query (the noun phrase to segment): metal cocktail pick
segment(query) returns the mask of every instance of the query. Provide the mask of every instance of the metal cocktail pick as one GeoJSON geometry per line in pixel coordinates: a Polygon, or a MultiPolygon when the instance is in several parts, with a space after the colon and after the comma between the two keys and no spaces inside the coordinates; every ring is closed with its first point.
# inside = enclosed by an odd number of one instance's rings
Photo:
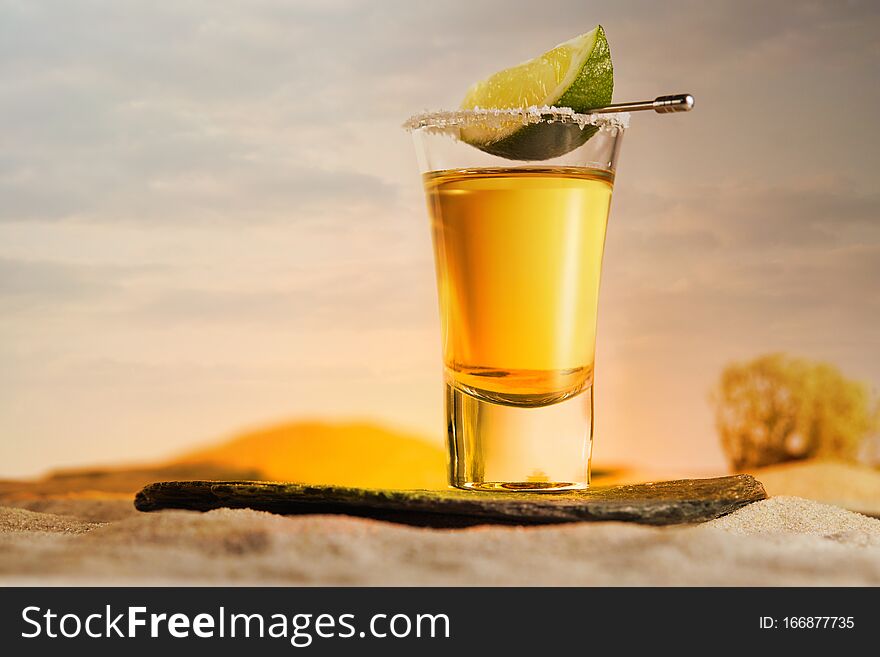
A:
{"type": "Polygon", "coordinates": [[[652,101],[648,101],[621,103],[612,104],[604,107],[590,109],[589,113],[593,114],[653,110],[658,113],[667,113],[689,111],[694,107],[694,99],[692,95],[688,94],[679,94],[677,95],[669,95],[657,97],[652,101]]]}

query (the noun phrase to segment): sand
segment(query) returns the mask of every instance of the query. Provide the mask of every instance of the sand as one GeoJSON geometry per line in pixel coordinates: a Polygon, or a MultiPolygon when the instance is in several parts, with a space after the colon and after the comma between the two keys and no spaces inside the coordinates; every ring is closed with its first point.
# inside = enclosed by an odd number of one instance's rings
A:
{"type": "Polygon", "coordinates": [[[880,520],[801,498],[774,497],[703,525],[659,528],[612,522],[526,528],[480,527],[461,530],[429,530],[342,516],[285,517],[247,510],[220,510],[207,513],[172,511],[145,514],[127,512],[124,500],[71,499],[53,502],[52,513],[0,506],[0,584],[212,585],[880,585],[880,520]]]}
{"type": "Polygon", "coordinates": [[[763,483],[769,495],[783,495],[803,497],[846,508],[880,518],[880,469],[855,464],[830,461],[798,461],[764,468],[750,472],[763,483]]]}
{"type": "Polygon", "coordinates": [[[766,468],[754,473],[773,497],[703,525],[659,528],[620,523],[593,523],[531,528],[481,527],[462,530],[428,530],[341,516],[282,517],[248,510],[223,510],[202,514],[177,510],[146,514],[133,510],[132,494],[146,482],[170,478],[231,477],[230,473],[199,470],[190,465],[58,473],[34,482],[0,482],[0,584],[241,585],[880,585],[880,521],[852,510],[880,516],[880,472],[850,464],[801,462],[766,468]]]}

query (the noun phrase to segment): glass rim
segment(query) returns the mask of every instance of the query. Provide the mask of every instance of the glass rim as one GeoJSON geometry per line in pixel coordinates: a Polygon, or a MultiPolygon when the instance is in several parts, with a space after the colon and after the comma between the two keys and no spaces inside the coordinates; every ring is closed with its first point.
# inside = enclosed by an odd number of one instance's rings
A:
{"type": "Polygon", "coordinates": [[[421,131],[445,133],[467,127],[496,128],[510,127],[511,120],[518,120],[524,125],[543,123],[575,124],[582,128],[593,126],[603,129],[625,130],[629,127],[630,113],[626,112],[612,113],[579,113],[570,108],[550,106],[532,106],[525,108],[495,109],[478,108],[461,110],[443,110],[419,113],[410,117],[401,126],[409,132],[421,131]]]}

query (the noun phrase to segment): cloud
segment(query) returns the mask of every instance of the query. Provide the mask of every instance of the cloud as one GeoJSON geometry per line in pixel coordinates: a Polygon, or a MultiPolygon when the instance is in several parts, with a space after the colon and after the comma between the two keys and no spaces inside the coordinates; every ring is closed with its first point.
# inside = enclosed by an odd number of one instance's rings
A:
{"type": "Polygon", "coordinates": [[[47,316],[52,310],[92,304],[99,300],[123,294],[125,285],[145,274],[156,271],[157,267],[140,265],[130,266],[101,266],[49,261],[39,261],[0,257],[0,306],[9,318],[16,313],[33,312],[47,316]]]}
{"type": "Polygon", "coordinates": [[[740,256],[756,249],[763,252],[795,248],[823,249],[855,240],[862,243],[866,238],[880,240],[880,194],[872,190],[861,190],[847,180],[806,178],[792,181],[781,181],[772,186],[762,181],[735,180],[725,184],[697,184],[668,193],[621,192],[628,195],[625,211],[630,215],[621,228],[631,233],[631,239],[643,242],[661,240],[664,247],[675,248],[674,244],[699,245],[704,248],[732,249],[740,256]]]}
{"type": "Polygon", "coordinates": [[[162,286],[144,303],[131,309],[130,318],[139,323],[158,324],[170,328],[218,324],[249,330],[270,324],[277,330],[302,331],[321,331],[357,327],[366,331],[392,328],[405,330],[426,328],[435,317],[436,307],[433,273],[419,261],[372,263],[367,267],[357,263],[312,271],[301,268],[288,272],[284,279],[268,281],[235,288],[162,286]],[[408,281],[404,287],[400,281],[408,281]]]}
{"type": "Polygon", "coordinates": [[[609,253],[605,263],[605,291],[610,295],[621,295],[616,302],[641,318],[631,330],[663,330],[663,334],[686,328],[711,335],[738,331],[744,334],[753,329],[797,314],[803,318],[802,334],[811,335],[810,315],[833,315],[843,320],[849,315],[856,327],[867,311],[880,309],[874,283],[880,274],[880,221],[880,197],[873,191],[861,192],[842,183],[805,180],[784,185],[738,184],[694,187],[667,194],[630,194],[624,207],[615,207],[609,231],[609,253]],[[680,322],[674,322],[673,307],[679,312],[680,322]]]}
{"type": "MultiPolygon", "coordinates": [[[[76,3],[37,3],[7,7],[2,29],[6,43],[2,68],[10,81],[0,92],[7,137],[0,167],[0,192],[4,199],[0,220],[173,221],[293,219],[299,211],[340,210],[354,204],[392,204],[395,196],[394,185],[369,170],[354,168],[341,159],[314,157],[316,150],[331,151],[350,136],[334,98],[340,73],[360,88],[351,55],[329,53],[332,43],[318,43],[315,21],[329,20],[341,10],[304,5],[293,11],[282,3],[261,3],[254,12],[243,4],[218,9],[213,3],[182,3],[173,8],[134,3],[122,10],[113,2],[76,3]],[[337,70],[340,60],[349,63],[344,71],[337,70]]],[[[348,106],[356,106],[357,93],[348,106]]]]}
{"type": "Polygon", "coordinates": [[[181,221],[272,219],[280,212],[350,203],[386,203],[395,195],[405,163],[386,165],[388,140],[406,115],[427,106],[452,105],[471,81],[571,34],[573,25],[605,21],[612,35],[621,93],[633,96],[665,92],[692,84],[744,112],[771,106],[748,99],[768,95],[751,83],[798,69],[835,78],[815,81],[827,93],[809,97],[809,102],[823,104],[843,96],[827,83],[847,77],[846,64],[860,66],[873,48],[880,14],[872,2],[851,2],[843,12],[837,3],[782,4],[679,1],[671,3],[625,2],[597,7],[569,1],[539,12],[512,10],[507,2],[449,4],[342,2],[319,3],[270,0],[218,4],[200,0],[163,5],[92,0],[81,2],[6,3],[0,23],[0,68],[7,81],[0,93],[5,139],[0,169],[0,191],[4,199],[0,220],[181,221]],[[834,43],[820,50],[815,43],[834,43]]]}

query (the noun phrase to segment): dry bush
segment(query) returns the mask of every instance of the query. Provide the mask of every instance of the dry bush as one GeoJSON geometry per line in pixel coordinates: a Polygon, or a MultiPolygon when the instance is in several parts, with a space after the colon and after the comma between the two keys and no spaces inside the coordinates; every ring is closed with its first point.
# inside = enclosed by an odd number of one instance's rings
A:
{"type": "Polygon", "coordinates": [[[863,440],[877,430],[880,406],[864,383],[846,379],[834,365],[771,353],[746,363],[734,363],[726,367],[711,397],[715,408],[716,425],[727,457],[735,471],[805,458],[856,460],[863,440]]]}

